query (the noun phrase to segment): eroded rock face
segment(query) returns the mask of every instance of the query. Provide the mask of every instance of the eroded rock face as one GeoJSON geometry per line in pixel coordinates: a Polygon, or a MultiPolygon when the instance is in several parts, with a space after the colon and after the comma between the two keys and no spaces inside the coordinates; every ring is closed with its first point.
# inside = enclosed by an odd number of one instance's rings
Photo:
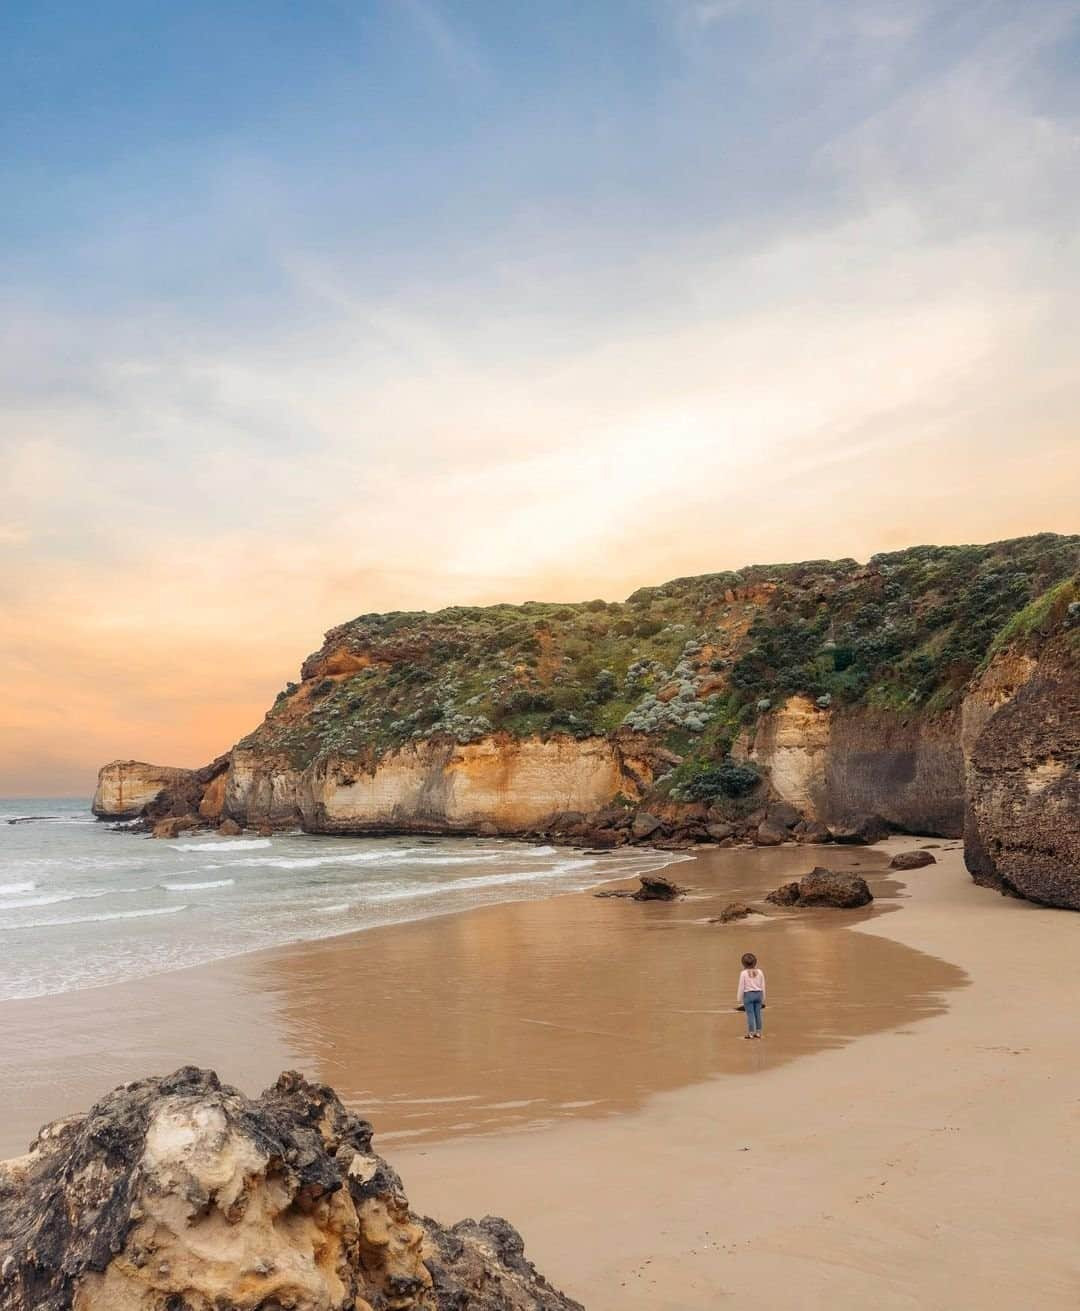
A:
{"type": "Polygon", "coordinates": [[[753,733],[740,740],[739,753],[758,764],[768,774],[773,792],[808,818],[844,829],[866,813],[880,814],[894,827],[904,831],[959,836],[964,826],[964,766],[957,715],[904,715],[865,707],[831,709],[803,696],[792,696],[781,706],[761,716],[753,733]]]}
{"type": "Polygon", "coordinates": [[[628,761],[620,743],[604,738],[513,739],[502,735],[467,744],[433,739],[410,744],[383,757],[372,769],[350,759],[327,758],[300,772],[290,767],[287,761],[239,749],[234,752],[224,800],[227,814],[247,824],[297,822],[310,832],[341,833],[400,831],[475,832],[488,825],[492,832],[516,833],[549,825],[559,814],[593,812],[607,806],[616,795],[637,796],[643,776],[652,781],[648,761],[628,761]]]}
{"type": "Polygon", "coordinates": [[[139,815],[146,805],[158,798],[163,791],[184,782],[194,771],[131,760],[115,760],[101,768],[92,804],[92,812],[100,818],[131,819],[139,815]]]}
{"type": "Polygon", "coordinates": [[[521,1239],[507,1222],[489,1217],[447,1228],[411,1213],[397,1173],[373,1151],[371,1125],[347,1112],[332,1091],[289,1072],[257,1100],[221,1084],[212,1072],[190,1068],[116,1089],[85,1115],[43,1129],[27,1156],[0,1164],[0,1308],[12,1311],[270,1311],[581,1311],[580,1305],[550,1287],[525,1258],[521,1239]]]}
{"type": "Polygon", "coordinates": [[[965,860],[975,881],[1049,905],[1080,910],[1080,624],[1070,618],[1067,594],[1047,631],[1029,638],[1026,650],[1002,651],[972,690],[965,707],[968,724],[967,819],[965,829],[965,860]]]}

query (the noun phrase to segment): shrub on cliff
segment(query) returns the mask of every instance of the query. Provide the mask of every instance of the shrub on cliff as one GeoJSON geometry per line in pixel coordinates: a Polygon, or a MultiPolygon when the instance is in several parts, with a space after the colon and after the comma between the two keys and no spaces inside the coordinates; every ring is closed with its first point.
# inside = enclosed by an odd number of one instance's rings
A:
{"type": "Polygon", "coordinates": [[[717,765],[702,769],[671,790],[674,800],[712,802],[721,798],[734,799],[743,797],[758,787],[762,780],[761,772],[751,762],[737,762],[728,756],[717,765]]]}

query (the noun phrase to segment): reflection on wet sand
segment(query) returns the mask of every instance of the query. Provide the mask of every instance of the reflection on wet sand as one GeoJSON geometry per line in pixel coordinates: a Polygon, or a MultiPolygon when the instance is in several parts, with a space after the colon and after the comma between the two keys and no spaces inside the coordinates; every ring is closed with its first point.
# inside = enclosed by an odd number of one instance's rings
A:
{"type": "Polygon", "coordinates": [[[783,848],[705,852],[672,871],[694,894],[675,905],[599,899],[587,893],[507,904],[280,949],[120,985],[0,1005],[0,1107],[0,1156],[21,1152],[42,1122],[84,1108],[118,1083],[192,1063],[215,1067],[225,1080],[255,1092],[290,1065],[330,1084],[376,1124],[382,1144],[545,1123],[561,1116],[605,1113],[637,1106],[647,1095],[722,1074],[742,1075],[942,1011],[946,992],[966,982],[962,971],[938,959],[849,927],[902,905],[881,855],[863,850],[829,851],[833,868],[860,867],[879,898],[870,912],[778,912],[771,918],[720,926],[706,921],[730,900],[760,900],[764,892],[807,870],[822,853],[783,848]],[[739,955],[747,949],[758,953],[770,979],[765,1042],[742,1042],[742,1017],[732,1010],[739,955]]]}
{"type": "Polygon", "coordinates": [[[945,993],[966,981],[960,969],[888,940],[848,931],[851,925],[898,907],[900,886],[884,876],[884,858],[865,851],[829,853],[833,868],[860,867],[879,897],[871,912],[777,912],[773,918],[723,926],[706,922],[730,899],[751,900],[812,865],[805,851],[777,851],[716,851],[677,869],[695,895],[673,905],[596,899],[588,894],[500,906],[264,955],[250,965],[261,988],[280,997],[279,1018],[292,1045],[306,1049],[320,1076],[376,1123],[382,1143],[540,1124],[562,1115],[611,1112],[637,1106],[647,1095],[721,1074],[744,1074],[942,1011],[945,993]],[[742,1017],[732,1010],[739,954],[754,949],[769,974],[765,1042],[741,1043],[742,1017]]]}

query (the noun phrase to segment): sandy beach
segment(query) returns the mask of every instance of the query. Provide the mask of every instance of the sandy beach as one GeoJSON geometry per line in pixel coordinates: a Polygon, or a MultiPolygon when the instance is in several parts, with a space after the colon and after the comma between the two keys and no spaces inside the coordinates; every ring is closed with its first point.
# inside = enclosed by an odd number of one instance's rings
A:
{"type": "MultiPolygon", "coordinates": [[[[801,1000],[795,987],[767,1012],[770,1032],[745,1079],[718,1079],[655,1097],[637,1114],[395,1153],[417,1205],[436,1211],[489,1209],[514,1217],[540,1266],[594,1311],[677,1311],[750,1303],[763,1308],[958,1308],[1075,1307],[1080,1299],[1079,1207],[1072,1166],[1080,1132],[1080,1100],[1075,1077],[1080,960],[1076,952],[1077,917],[1002,898],[971,885],[958,850],[937,853],[941,863],[905,874],[902,908],[839,932],[947,959],[964,970],[970,985],[952,990],[939,1013],[784,1063],[772,1055],[785,1041],[779,1020],[797,1031],[801,1000]],[[1050,983],[1036,998],[1022,981],[1030,961],[1050,983]]],[[[893,839],[875,853],[911,847],[909,839],[893,839]]]]}
{"type": "Polygon", "coordinates": [[[759,1307],[1074,1307],[1080,1271],[1072,1240],[1080,1214],[1068,1167],[1080,1125],[1080,1104],[1071,1070],[1077,1030],[1071,999],[1080,983],[1073,916],[1003,899],[970,883],[957,843],[899,837],[872,848],[709,850],[668,869],[692,894],[671,906],[598,898],[587,892],[497,906],[283,948],[124,984],[0,1005],[4,1049],[2,1154],[19,1152],[43,1120],[86,1106],[114,1083],[188,1062],[215,1066],[225,1078],[254,1093],[290,1065],[329,1083],[376,1125],[378,1144],[402,1174],[414,1205],[449,1221],[468,1214],[503,1214],[520,1228],[540,1269],[593,1311],[689,1311],[751,1297],[759,1307]],[[877,898],[867,911],[788,911],[727,926],[708,922],[728,900],[752,900],[819,861],[865,874],[877,898]],[[748,1045],[732,1003],[740,952],[756,950],[770,975],[765,1041],[748,1045]],[[1029,959],[1054,983],[1045,1018],[1033,1024],[1033,998],[1017,981],[1029,959]],[[930,843],[939,864],[901,875],[887,869],[892,853],[930,843]]]}

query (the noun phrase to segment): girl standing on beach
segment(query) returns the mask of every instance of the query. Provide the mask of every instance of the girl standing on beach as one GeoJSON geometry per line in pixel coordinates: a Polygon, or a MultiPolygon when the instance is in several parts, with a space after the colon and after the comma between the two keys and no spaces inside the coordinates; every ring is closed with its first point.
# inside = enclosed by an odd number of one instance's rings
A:
{"type": "Polygon", "coordinates": [[[756,956],[752,953],[745,953],[741,959],[743,967],[738,980],[737,1003],[745,1009],[747,1026],[746,1039],[760,1039],[762,1035],[762,1010],[765,1003],[765,976],[763,970],[759,969],[756,956]]]}

